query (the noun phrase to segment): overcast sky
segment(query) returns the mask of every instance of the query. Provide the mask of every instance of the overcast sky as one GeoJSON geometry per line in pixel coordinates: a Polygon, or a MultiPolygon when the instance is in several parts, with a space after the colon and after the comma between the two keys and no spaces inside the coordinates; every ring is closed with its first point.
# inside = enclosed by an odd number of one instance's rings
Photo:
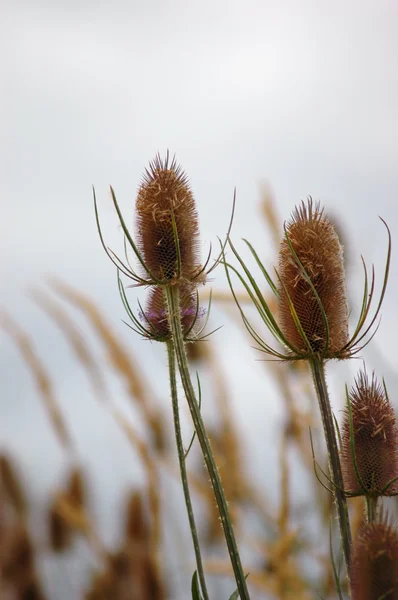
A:
{"type": "MultiPolygon", "coordinates": [[[[360,279],[360,253],[382,273],[387,238],[378,214],[388,222],[395,240],[398,232],[398,34],[398,4],[394,1],[231,1],[65,1],[55,2],[10,0],[3,5],[1,83],[2,153],[0,186],[2,207],[1,239],[2,304],[36,339],[40,353],[58,384],[57,394],[78,436],[88,435],[81,452],[89,452],[99,435],[86,424],[95,407],[60,335],[26,295],[28,289],[53,273],[92,296],[140,357],[148,374],[155,363],[162,369],[162,353],[130,336],[119,321],[124,317],[116,287],[114,269],[100,248],[93,215],[91,184],[95,184],[107,239],[114,248],[120,248],[120,232],[111,207],[107,185],[112,183],[128,220],[132,221],[133,199],[147,160],[169,148],[190,176],[198,207],[204,245],[225,232],[235,185],[237,189],[237,208],[233,234],[235,241],[248,236],[265,258],[272,259],[271,244],[259,214],[260,182],[271,182],[281,219],[287,219],[296,202],[310,194],[343,222],[353,263],[351,273],[354,291],[360,279]]],[[[26,466],[47,464],[49,486],[62,460],[45,431],[46,424],[28,373],[9,340],[1,336],[1,436],[26,466]],[[51,442],[55,458],[47,457],[51,442]]],[[[268,426],[270,435],[280,410],[271,390],[265,407],[263,371],[254,363],[255,355],[228,323],[217,336],[225,363],[234,367],[234,401],[243,424],[252,427],[253,448],[268,426]],[[239,396],[245,394],[244,410],[239,396]]],[[[390,285],[372,360],[391,374],[398,371],[396,351],[398,272],[394,255],[390,285]]],[[[129,479],[129,466],[118,466],[115,477],[129,479]]],[[[221,271],[213,284],[221,288],[226,285],[221,271]]],[[[118,444],[116,431],[109,434],[109,445],[118,444]]],[[[219,311],[216,325],[226,319],[219,311]]]]}

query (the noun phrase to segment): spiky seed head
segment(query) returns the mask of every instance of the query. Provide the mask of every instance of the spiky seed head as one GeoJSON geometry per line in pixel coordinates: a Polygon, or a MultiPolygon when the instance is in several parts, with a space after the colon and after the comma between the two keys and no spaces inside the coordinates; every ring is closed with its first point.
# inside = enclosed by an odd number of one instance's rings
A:
{"type": "Polygon", "coordinates": [[[311,198],[306,202],[295,208],[291,219],[286,228],[286,237],[281,243],[279,255],[279,287],[280,297],[279,310],[281,330],[290,344],[302,355],[319,354],[324,358],[345,358],[343,348],[348,342],[348,312],[342,247],[333,224],[329,221],[318,203],[314,204],[311,198]],[[289,296],[309,344],[308,346],[296,325],[289,307],[289,296]],[[329,337],[327,344],[326,327],[320,303],[327,318],[329,337]],[[303,272],[302,266],[311,281],[310,285],[303,272]],[[294,252],[301,263],[301,268],[294,254],[294,252]],[[289,246],[288,239],[294,251],[289,246]]]}
{"type": "MultiPolygon", "coordinates": [[[[349,394],[352,415],[353,435],[356,462],[364,493],[375,496],[396,494],[398,490],[398,481],[393,483],[383,492],[384,488],[398,476],[398,431],[394,408],[386,395],[384,387],[378,382],[374,374],[370,382],[366,371],[359,374],[349,394]]],[[[346,408],[342,428],[342,442],[341,459],[345,491],[358,492],[361,488],[355,471],[351,449],[350,422],[348,409],[346,408]]]]}
{"type": "Polygon", "coordinates": [[[363,523],[358,532],[353,551],[351,574],[352,596],[353,600],[375,600],[383,598],[387,600],[398,600],[398,536],[396,528],[389,523],[386,517],[382,516],[381,522],[363,523]]]}
{"type": "MultiPolygon", "coordinates": [[[[158,286],[150,288],[145,314],[140,317],[147,329],[149,328],[154,337],[164,340],[169,339],[171,335],[166,303],[163,288],[158,286]]],[[[203,309],[197,307],[197,297],[194,289],[192,285],[189,286],[185,284],[180,287],[180,313],[182,329],[184,334],[188,334],[191,329],[195,329],[194,324],[195,319],[200,318],[204,313],[203,309]]]]}
{"type": "Polygon", "coordinates": [[[196,279],[200,270],[199,251],[199,227],[195,201],[186,176],[173,158],[170,163],[168,152],[164,161],[158,155],[149,164],[139,188],[136,202],[137,220],[137,231],[140,248],[147,266],[155,278],[163,282],[176,281],[178,270],[178,253],[173,224],[173,214],[178,235],[181,266],[180,279],[191,282],[196,279]]]}

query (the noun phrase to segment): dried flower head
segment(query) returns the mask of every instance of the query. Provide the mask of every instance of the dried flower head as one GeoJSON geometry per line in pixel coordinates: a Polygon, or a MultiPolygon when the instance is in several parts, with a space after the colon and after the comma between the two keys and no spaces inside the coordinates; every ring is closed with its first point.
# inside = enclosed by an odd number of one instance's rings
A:
{"type": "Polygon", "coordinates": [[[177,164],[174,158],[170,163],[168,152],[164,161],[157,155],[154,160],[150,162],[138,191],[136,203],[138,244],[144,258],[146,266],[155,278],[164,283],[177,280],[194,281],[201,270],[198,247],[199,243],[199,235],[198,218],[194,198],[186,175],[177,164]]]}
{"type": "Polygon", "coordinates": [[[390,525],[386,518],[382,517],[381,522],[364,523],[359,530],[354,546],[351,574],[352,596],[353,600],[398,600],[398,535],[396,529],[390,525]]]}
{"type": "Polygon", "coordinates": [[[211,273],[221,261],[232,225],[235,202],[234,194],[233,208],[226,239],[221,248],[221,252],[208,269],[212,251],[211,243],[207,258],[203,266],[200,265],[199,252],[199,237],[198,218],[193,194],[189,185],[188,178],[174,158],[170,160],[169,151],[163,161],[159,154],[149,163],[138,191],[136,202],[138,240],[136,244],[123,217],[112,186],[110,190],[113,203],[124,234],[125,248],[125,261],[121,260],[105,243],[100,223],[95,189],[93,187],[94,208],[97,227],[102,247],[119,272],[134,281],[136,286],[191,284],[203,283],[207,275],[211,273]],[[141,275],[131,265],[128,255],[128,246],[140,263],[141,275]]]}
{"type": "MultiPolygon", "coordinates": [[[[182,297],[181,308],[181,315],[187,341],[198,341],[208,336],[199,337],[208,321],[197,331],[192,339],[188,338],[188,333],[194,331],[193,326],[202,311],[198,310],[197,285],[205,282],[207,276],[215,269],[222,259],[232,225],[235,202],[235,193],[232,213],[226,239],[221,245],[220,254],[208,268],[212,252],[211,243],[207,258],[203,266],[199,262],[199,238],[198,217],[192,192],[189,185],[187,176],[167,152],[164,160],[158,155],[149,163],[138,191],[136,202],[137,228],[137,244],[134,240],[126,224],[116,198],[114,190],[110,187],[112,200],[124,234],[125,261],[121,260],[105,243],[100,223],[95,189],[93,189],[95,215],[100,241],[107,255],[117,268],[119,291],[127,313],[133,324],[132,329],[143,337],[156,340],[165,341],[169,338],[168,326],[161,292],[158,288],[149,297],[148,310],[140,309],[144,324],[131,310],[121,278],[123,274],[135,283],[130,287],[140,286],[161,288],[173,286],[177,286],[178,295],[182,297]],[[139,271],[134,268],[129,259],[129,250],[132,250],[139,264],[139,271]]],[[[210,298],[208,312],[211,302],[210,298]]]]}
{"type": "Polygon", "coordinates": [[[394,479],[398,477],[398,430],[394,409],[383,386],[379,384],[374,374],[370,382],[365,371],[360,373],[348,397],[348,408],[346,409],[342,428],[342,443],[341,458],[344,482],[346,491],[374,496],[387,495],[395,495],[398,491],[398,486],[394,479]]]}
{"type": "Polygon", "coordinates": [[[375,292],[375,273],[373,268],[370,282],[365,262],[363,264],[365,277],[362,304],[357,324],[352,335],[348,335],[348,311],[342,248],[334,225],[324,214],[323,210],[309,198],[307,203],[302,202],[294,211],[291,220],[285,227],[285,236],[281,243],[279,255],[279,267],[276,284],[250,243],[244,240],[268,284],[275,296],[279,309],[279,321],[274,317],[273,302],[265,298],[261,288],[230,240],[230,247],[243,269],[243,273],[224,259],[226,273],[230,288],[246,327],[261,351],[280,360],[347,359],[359,353],[369,342],[377,330],[374,326],[380,312],[387,285],[391,256],[391,236],[387,224],[381,219],[386,227],[388,235],[388,247],[384,277],[377,307],[372,317],[368,319],[375,292]],[[274,348],[257,331],[246,315],[232,282],[231,273],[235,273],[253,302],[257,311],[274,338],[282,348],[274,348]]]}
{"type": "Polygon", "coordinates": [[[279,288],[280,298],[279,309],[281,329],[289,343],[301,353],[318,354],[329,357],[336,355],[345,347],[348,341],[348,312],[342,247],[333,224],[328,220],[320,206],[309,199],[307,204],[303,203],[295,209],[291,220],[286,226],[286,238],[282,241],[279,254],[279,288]],[[298,318],[302,331],[297,325],[298,318]]]}

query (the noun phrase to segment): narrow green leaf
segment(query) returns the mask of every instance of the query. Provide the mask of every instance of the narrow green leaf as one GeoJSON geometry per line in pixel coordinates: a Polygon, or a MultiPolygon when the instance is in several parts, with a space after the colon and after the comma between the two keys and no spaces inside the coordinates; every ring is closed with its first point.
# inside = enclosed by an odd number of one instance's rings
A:
{"type": "MultiPolygon", "coordinates": [[[[388,245],[386,263],[385,268],[382,288],[378,304],[374,315],[366,329],[358,339],[355,339],[364,324],[366,318],[370,308],[374,290],[374,269],[372,266],[372,280],[368,303],[365,316],[359,331],[356,330],[356,334],[351,339],[349,343],[349,347],[352,346],[354,341],[358,344],[365,337],[372,327],[378,316],[383,302],[388,282],[391,259],[391,232],[386,222],[380,217],[379,217],[387,229],[388,239],[388,245]]],[[[365,345],[367,345],[370,340],[368,340],[365,345]]]]}
{"type": "Polygon", "coordinates": [[[204,264],[198,271],[193,274],[193,279],[197,279],[198,278],[205,272],[209,262],[210,262],[212,250],[212,243],[210,242],[209,246],[209,250],[207,258],[204,264]]]}
{"type": "Polygon", "coordinates": [[[100,239],[101,244],[106,254],[113,264],[127,276],[133,278],[131,273],[127,269],[127,272],[124,271],[124,268],[121,268],[119,264],[114,259],[111,252],[106,245],[104,240],[100,223],[99,216],[96,194],[94,186],[93,187],[93,193],[94,207],[96,223],[98,232],[100,239]]]}
{"type": "Polygon", "coordinates": [[[127,227],[117,201],[115,193],[112,186],[110,186],[111,197],[119,219],[120,224],[125,235],[129,243],[137,258],[146,272],[155,283],[162,283],[156,278],[155,278],[146,264],[142,255],[135,244],[127,227]]]}
{"type": "Polygon", "coordinates": [[[256,252],[253,247],[248,240],[244,239],[242,240],[246,243],[250,250],[266,280],[274,294],[279,298],[280,295],[278,290],[275,284],[271,278],[269,274],[260,260],[256,252]]]}
{"type": "MultiPolygon", "coordinates": [[[[258,301],[255,297],[249,286],[237,269],[230,264],[226,262],[224,256],[224,265],[226,274],[230,289],[246,327],[249,322],[239,302],[235,293],[230,275],[229,270],[233,271],[237,276],[245,288],[251,299],[258,313],[273,336],[280,344],[286,346],[295,354],[297,354],[296,350],[288,341],[283,334],[276,322],[266,302],[254,280],[230,241],[231,248],[243,267],[247,276],[257,295],[258,301]]],[[[260,343],[257,339],[256,341],[263,347],[263,339],[260,343]]],[[[248,328],[250,334],[254,337],[249,329],[248,328]]],[[[250,326],[253,330],[255,329],[250,326]]]]}
{"type": "Polygon", "coordinates": [[[221,249],[220,253],[214,263],[212,267],[208,270],[207,275],[208,275],[220,264],[221,260],[225,258],[225,249],[227,245],[230,235],[233,223],[236,201],[236,187],[234,191],[233,201],[231,215],[229,224],[224,243],[220,240],[221,249]]]}
{"type": "MultiPolygon", "coordinates": [[[[277,272],[276,272],[279,280],[284,290],[288,304],[291,315],[293,319],[295,325],[302,339],[306,345],[309,353],[313,353],[310,343],[305,333],[298,316],[286,286],[277,272]]],[[[300,352],[296,351],[298,354],[300,352]]]]}
{"type": "MultiPolygon", "coordinates": [[[[199,412],[201,409],[202,397],[200,380],[199,377],[198,372],[196,372],[197,381],[198,387],[198,400],[199,412]]],[[[194,431],[187,449],[184,454],[184,460],[186,460],[190,451],[196,436],[196,431],[194,431]]]]}
{"type": "Polygon", "coordinates": [[[333,418],[338,437],[339,443],[339,448],[341,452],[342,446],[342,441],[341,434],[338,422],[336,417],[334,413],[332,413],[333,418]]]}
{"type": "Polygon", "coordinates": [[[198,290],[196,288],[196,304],[195,315],[191,325],[185,335],[185,338],[187,338],[194,327],[197,321],[198,316],[199,312],[200,303],[198,290]]]}
{"type": "Polygon", "coordinates": [[[332,534],[332,521],[330,521],[329,528],[329,546],[332,566],[335,583],[336,590],[338,594],[339,598],[339,600],[343,600],[342,592],[341,587],[340,581],[335,561],[333,549],[332,534]]]}
{"type": "Polygon", "coordinates": [[[318,462],[316,461],[314,448],[311,428],[309,428],[310,440],[312,454],[313,464],[313,468],[315,476],[318,481],[328,492],[333,493],[333,490],[324,484],[321,480],[317,472],[317,468],[321,471],[324,476],[329,482],[333,487],[333,483],[331,480],[320,466],[318,462]]]}
{"type": "MultiPolygon", "coordinates": [[[[202,333],[207,326],[210,317],[212,302],[212,288],[210,288],[210,291],[208,304],[203,324],[200,328],[195,334],[194,340],[195,339],[199,340],[202,333]]],[[[199,313],[199,295],[197,291],[197,311],[195,317],[196,321],[199,313]]],[[[186,334],[187,337],[191,331],[193,327],[193,325],[192,325],[186,334]]],[[[210,334],[207,334],[205,337],[210,334]]]]}
{"type": "Polygon", "coordinates": [[[203,600],[202,596],[200,592],[198,576],[197,571],[195,571],[192,578],[191,585],[192,600],[203,600]]]}
{"type": "Polygon", "coordinates": [[[369,312],[374,291],[374,271],[372,268],[372,273],[371,290],[369,294],[369,281],[367,269],[366,264],[362,256],[361,257],[362,263],[364,271],[364,289],[361,309],[357,324],[353,334],[348,342],[344,348],[351,348],[359,334],[367,318],[369,312]]]}

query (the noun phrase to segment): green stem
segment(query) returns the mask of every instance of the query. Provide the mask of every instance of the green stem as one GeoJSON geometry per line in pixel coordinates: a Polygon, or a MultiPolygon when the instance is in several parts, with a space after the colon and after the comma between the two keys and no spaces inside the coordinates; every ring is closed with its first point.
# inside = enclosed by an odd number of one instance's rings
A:
{"type": "Polygon", "coordinates": [[[213,489],[221,520],[233,570],[241,600],[250,600],[246,582],[235,537],[232,523],[220,476],[214,459],[209,439],[201,415],[190,375],[180,318],[180,300],[178,286],[167,286],[165,290],[167,302],[170,326],[182,383],[195,429],[213,489]]]}
{"type": "Polygon", "coordinates": [[[350,557],[352,541],[349,520],[347,502],[344,490],[344,485],[334,424],[332,412],[326,383],[324,365],[322,360],[314,358],[310,362],[315,387],[318,398],[322,419],[328,452],[329,464],[336,504],[342,542],[342,547],[346,565],[348,579],[350,576],[350,557]]]}
{"type": "Polygon", "coordinates": [[[191,499],[187,474],[185,460],[185,453],[182,439],[179,412],[176,378],[176,369],[174,349],[171,340],[167,344],[169,372],[175,434],[179,463],[182,485],[191,533],[196,560],[197,569],[204,600],[209,600],[202,561],[199,541],[191,499]]]}
{"type": "Polygon", "coordinates": [[[377,514],[377,505],[378,499],[377,497],[369,496],[365,496],[365,498],[367,517],[368,523],[370,523],[376,520],[377,514]]]}

